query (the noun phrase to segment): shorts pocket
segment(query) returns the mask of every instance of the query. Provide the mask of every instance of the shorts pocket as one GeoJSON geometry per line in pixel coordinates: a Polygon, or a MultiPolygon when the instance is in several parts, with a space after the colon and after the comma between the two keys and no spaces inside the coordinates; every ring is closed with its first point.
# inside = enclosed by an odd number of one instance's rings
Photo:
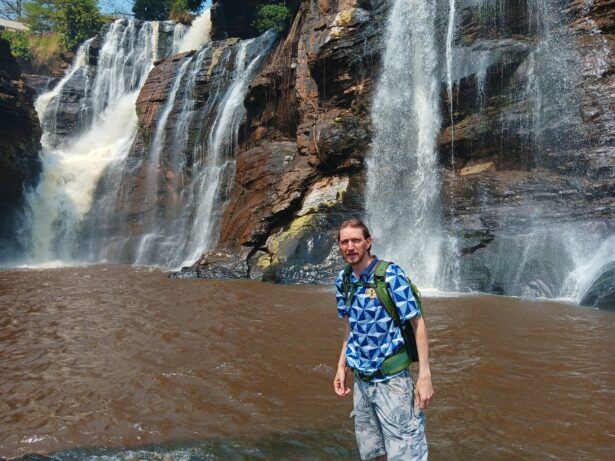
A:
{"type": "Polygon", "coordinates": [[[408,412],[408,416],[405,420],[404,425],[404,429],[406,433],[412,434],[420,427],[421,423],[421,417],[422,411],[418,409],[415,405],[415,401],[414,394],[415,387],[411,377],[406,377],[407,387],[407,397],[406,399],[408,412]]]}

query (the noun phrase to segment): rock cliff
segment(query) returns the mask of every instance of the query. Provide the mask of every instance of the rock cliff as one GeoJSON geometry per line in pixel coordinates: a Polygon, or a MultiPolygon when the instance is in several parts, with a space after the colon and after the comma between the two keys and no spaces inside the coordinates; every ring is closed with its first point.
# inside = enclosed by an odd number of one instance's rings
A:
{"type": "Polygon", "coordinates": [[[24,199],[24,189],[34,183],[41,169],[39,155],[41,130],[33,104],[34,91],[23,82],[19,66],[11,54],[9,45],[5,40],[0,38],[0,134],[0,204],[0,258],[6,259],[16,256],[22,248],[23,243],[18,237],[18,227],[19,215],[23,213],[24,199]]]}
{"type": "MultiPolygon", "coordinates": [[[[445,224],[456,240],[460,264],[457,283],[451,289],[511,292],[506,280],[512,274],[498,269],[501,252],[517,252],[524,245],[520,235],[579,223],[607,234],[613,230],[615,169],[613,146],[615,89],[613,81],[613,2],[573,0],[549,17],[533,17],[534,3],[502,0],[497,8],[475,1],[457,1],[451,63],[440,62],[442,122],[439,144],[445,224]],[[562,62],[551,58],[564,52],[562,62]]],[[[261,72],[252,82],[245,103],[248,112],[244,139],[236,151],[237,167],[229,205],[223,217],[217,248],[247,259],[250,276],[288,282],[329,280],[340,262],[335,252],[335,228],[341,220],[364,212],[365,156],[372,137],[369,113],[380,64],[387,11],[391,2],[375,0],[302,1],[288,30],[269,57],[261,72]]],[[[446,57],[448,3],[439,5],[437,38],[446,57]]],[[[214,24],[222,34],[243,36],[237,23],[214,24]]],[[[554,295],[549,286],[529,287],[524,294],[554,295]]],[[[552,268],[538,267],[534,270],[552,272],[551,278],[561,284],[564,274],[552,268]]]]}

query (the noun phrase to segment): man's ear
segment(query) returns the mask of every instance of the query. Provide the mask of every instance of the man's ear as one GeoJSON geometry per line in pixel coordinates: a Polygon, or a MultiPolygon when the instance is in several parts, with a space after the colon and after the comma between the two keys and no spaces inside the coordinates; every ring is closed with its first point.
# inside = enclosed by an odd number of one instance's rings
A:
{"type": "Polygon", "coordinates": [[[371,251],[373,241],[371,237],[367,238],[366,240],[368,244],[368,251],[371,251]]]}

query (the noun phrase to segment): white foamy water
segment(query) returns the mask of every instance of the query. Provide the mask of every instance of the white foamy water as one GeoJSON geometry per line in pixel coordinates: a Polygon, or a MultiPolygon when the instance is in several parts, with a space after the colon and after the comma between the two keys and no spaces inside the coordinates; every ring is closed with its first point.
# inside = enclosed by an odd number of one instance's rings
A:
{"type": "Polygon", "coordinates": [[[156,191],[159,186],[159,179],[153,166],[147,180],[147,195],[150,201],[159,199],[153,208],[148,208],[150,222],[143,225],[143,231],[136,244],[131,242],[127,246],[134,246],[134,263],[140,265],[151,265],[176,269],[193,263],[214,243],[219,218],[224,209],[224,201],[221,195],[221,189],[232,176],[234,163],[233,153],[236,146],[239,127],[245,115],[243,102],[251,79],[259,67],[273,41],[275,34],[266,34],[256,39],[248,40],[232,46],[220,54],[220,72],[212,87],[209,98],[200,111],[195,109],[197,95],[196,85],[200,75],[208,70],[201,68],[205,57],[213,51],[204,46],[194,55],[186,59],[179,67],[171,90],[165,103],[165,108],[157,123],[149,154],[148,161],[154,165],[162,161],[173,175],[172,185],[182,181],[182,187],[177,186],[178,194],[174,202],[165,202],[156,191]],[[174,127],[166,127],[171,109],[173,113],[174,127]],[[231,59],[235,66],[228,72],[226,66],[231,59]],[[198,126],[198,120],[210,120],[205,126],[198,126]],[[193,159],[188,172],[187,168],[187,158],[193,159]],[[190,131],[194,139],[190,143],[187,135],[190,131]]]}
{"type": "Polygon", "coordinates": [[[205,43],[211,40],[211,23],[210,10],[206,9],[201,15],[195,18],[190,28],[183,36],[178,48],[179,53],[193,50],[197,50],[205,43]]]}
{"type": "Polygon", "coordinates": [[[395,258],[421,286],[438,288],[441,269],[441,251],[446,239],[441,230],[441,206],[439,196],[441,185],[437,162],[436,139],[440,126],[439,101],[438,57],[435,41],[435,4],[418,0],[398,0],[393,4],[387,24],[385,40],[386,46],[382,71],[378,81],[372,111],[375,136],[367,161],[368,169],[366,208],[368,221],[372,229],[378,254],[386,259],[395,258]]]}
{"type": "Polygon", "coordinates": [[[57,88],[41,96],[36,105],[44,130],[41,155],[43,166],[41,179],[37,187],[27,197],[30,233],[29,254],[32,261],[39,263],[55,260],[72,260],[74,246],[78,240],[79,226],[91,204],[98,181],[106,167],[113,162],[121,160],[127,153],[136,132],[137,120],[134,108],[138,92],[144,83],[156,53],[158,23],[143,23],[139,28],[134,21],[118,20],[109,27],[99,53],[95,76],[91,79],[87,59],[91,40],[86,41],[80,48],[74,65],[57,88]],[[56,137],[54,133],[58,126],[59,111],[62,107],[59,101],[63,88],[77,78],[81,78],[84,92],[81,104],[80,118],[73,135],[56,137]]]}

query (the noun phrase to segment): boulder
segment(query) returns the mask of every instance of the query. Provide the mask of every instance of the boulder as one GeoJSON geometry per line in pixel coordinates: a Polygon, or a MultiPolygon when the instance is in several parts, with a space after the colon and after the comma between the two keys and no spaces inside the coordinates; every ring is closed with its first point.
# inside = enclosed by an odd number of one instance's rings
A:
{"type": "Polygon", "coordinates": [[[580,302],[581,305],[591,307],[613,311],[615,311],[615,262],[608,265],[583,296],[580,302]]]}
{"type": "Polygon", "coordinates": [[[170,278],[201,278],[228,279],[249,278],[248,267],[245,259],[233,254],[222,251],[211,251],[203,254],[195,264],[189,267],[185,267],[180,270],[169,275],[170,278]]]}

